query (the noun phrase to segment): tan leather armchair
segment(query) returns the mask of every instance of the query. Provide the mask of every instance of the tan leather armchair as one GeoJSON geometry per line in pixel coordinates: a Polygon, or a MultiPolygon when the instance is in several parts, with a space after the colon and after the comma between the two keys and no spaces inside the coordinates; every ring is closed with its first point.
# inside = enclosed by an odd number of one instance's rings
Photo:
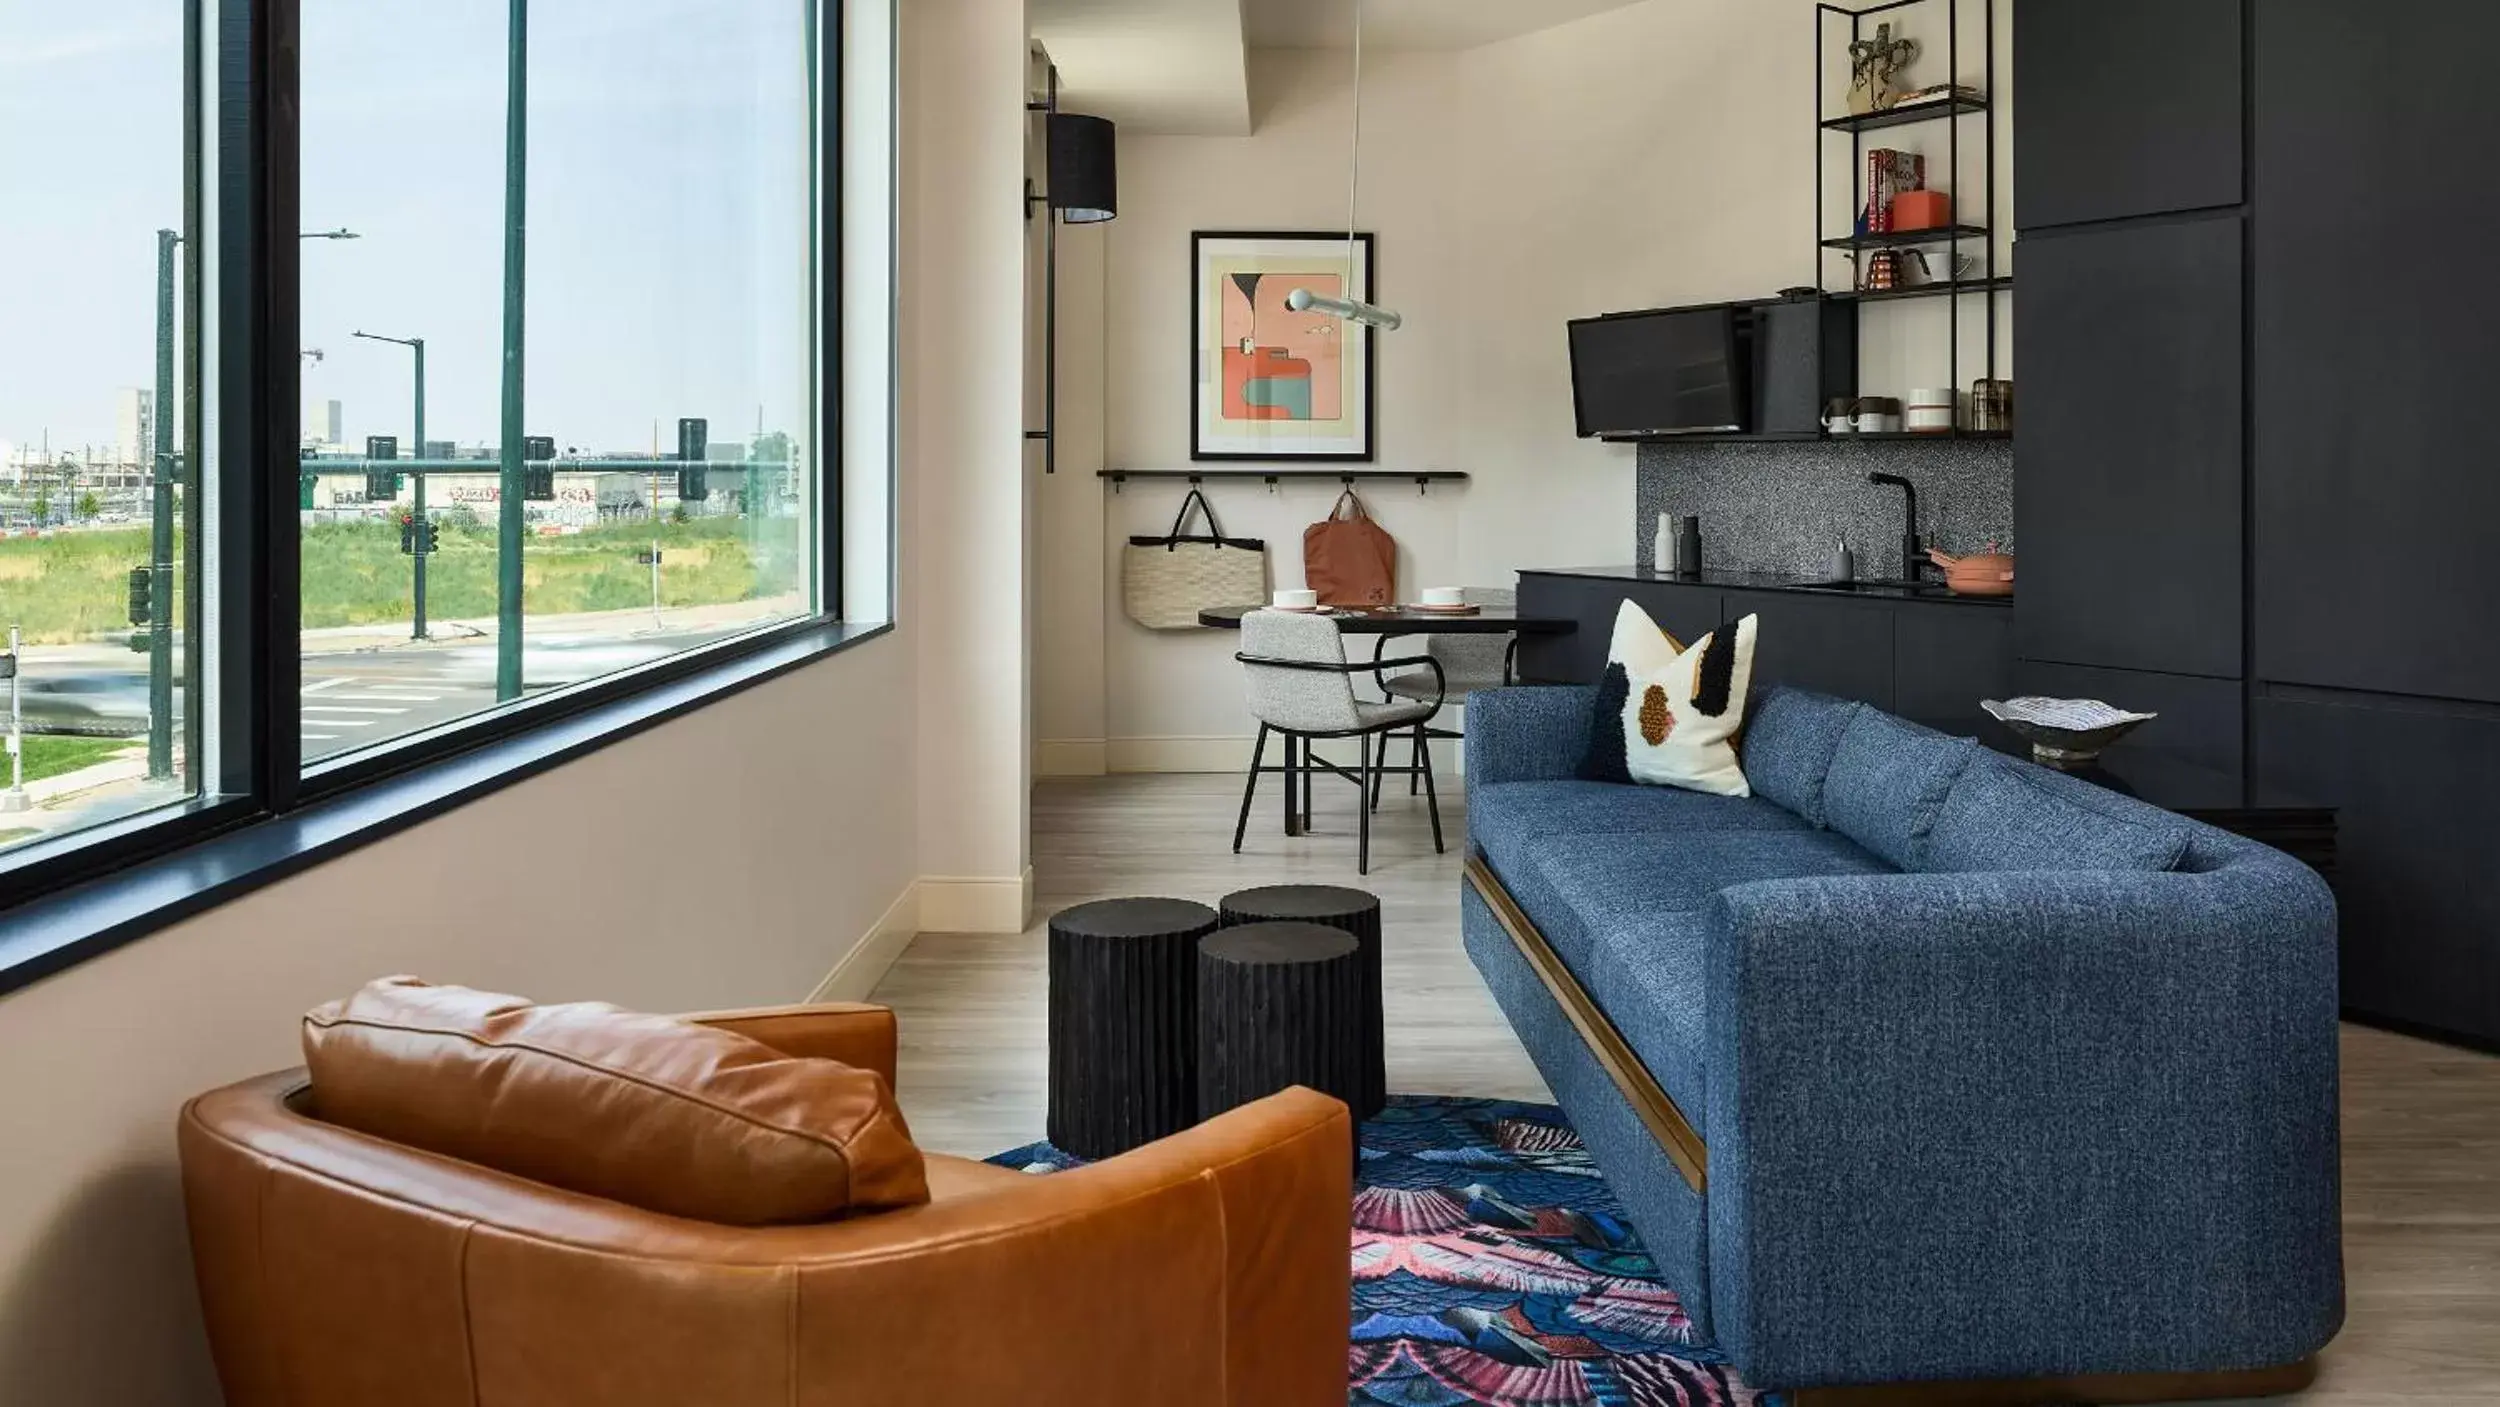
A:
{"type": "MultiPolygon", "coordinates": [[[[196,1266],[212,1347],[231,1407],[820,1407],[824,1404],[1121,1404],[1340,1407],[1347,1391],[1351,1130],[1345,1105],[1307,1090],[1290,1090],[1119,1158],[1043,1177],[927,1154],[928,1204],[815,1225],[732,1227],[685,1220],[557,1189],[326,1124],[303,1113],[306,1076],[295,1069],[202,1095],[183,1109],[178,1134],[196,1266]]],[[[839,1004],[697,1016],[792,1055],[829,1057],[894,1077],[896,1024],[883,1008],[839,1004]]]]}

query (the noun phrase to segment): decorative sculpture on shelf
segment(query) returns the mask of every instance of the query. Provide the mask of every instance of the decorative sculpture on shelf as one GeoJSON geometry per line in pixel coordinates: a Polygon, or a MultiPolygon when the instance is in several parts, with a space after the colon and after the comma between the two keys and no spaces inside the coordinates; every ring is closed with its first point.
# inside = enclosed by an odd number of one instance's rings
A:
{"type": "Polygon", "coordinates": [[[1874,38],[1855,40],[1848,46],[1852,62],[1852,80],[1848,104],[1851,114],[1864,115],[1889,109],[1897,103],[1903,90],[1896,79],[1919,55],[1918,41],[1905,37],[1895,39],[1890,22],[1880,24],[1874,38]]]}

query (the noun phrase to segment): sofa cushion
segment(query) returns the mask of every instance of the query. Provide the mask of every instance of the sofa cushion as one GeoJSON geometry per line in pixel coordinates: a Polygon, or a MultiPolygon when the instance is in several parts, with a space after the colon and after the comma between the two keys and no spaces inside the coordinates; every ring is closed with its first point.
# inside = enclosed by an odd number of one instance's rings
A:
{"type": "Polygon", "coordinates": [[[521,998],[390,977],[306,1015],[302,1036],[315,1114],[325,1121],[397,1143],[654,1212],[734,1226],[816,1222],[851,1212],[918,1204],[930,1199],[924,1165],[882,1076],[829,1060],[790,1058],[743,1035],[594,1003],[537,1006],[521,998]]]}
{"type": "Polygon", "coordinates": [[[1824,802],[1829,825],[1901,870],[1917,870],[1920,852],[1951,787],[1968,764],[1977,746],[1970,738],[1952,738],[1870,707],[1861,709],[1846,727],[1825,781],[1824,802]]]}
{"type": "Polygon", "coordinates": [[[1847,727],[1866,705],[1798,689],[1778,686],[1754,705],[1741,748],[1741,761],[1755,794],[1773,801],[1817,827],[1828,826],[1825,802],[1826,779],[1847,727]]]}
{"type": "Polygon", "coordinates": [[[2129,870],[2158,872],[2176,869],[2187,847],[2191,828],[2185,820],[2104,792],[2111,805],[2095,806],[2092,798],[2051,785],[2060,781],[2032,765],[1992,755],[1981,755],[1952,786],[1924,847],[1921,868],[1930,872],[2030,870],[2129,870]]]}
{"type": "Polygon", "coordinates": [[[1727,886],[1769,879],[1892,872],[1888,866],[1841,835],[1799,828],[1791,830],[1589,835],[1541,838],[1526,846],[1526,884],[1512,884],[1513,897],[1698,1130],[1701,1125],[1703,964],[1700,931],[1711,896],[1727,886]]]}

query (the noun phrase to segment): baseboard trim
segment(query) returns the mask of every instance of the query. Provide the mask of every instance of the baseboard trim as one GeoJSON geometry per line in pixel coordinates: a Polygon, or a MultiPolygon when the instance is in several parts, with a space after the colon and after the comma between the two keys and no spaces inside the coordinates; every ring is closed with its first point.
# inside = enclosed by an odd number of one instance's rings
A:
{"type": "Polygon", "coordinates": [[[919,931],[931,933],[1022,934],[1029,922],[1034,871],[1028,866],[1019,877],[923,877],[919,882],[919,931]]]}
{"type": "Polygon", "coordinates": [[[1106,775],[1109,770],[1109,741],[1104,739],[1040,739],[1033,743],[1033,770],[1037,777],[1094,777],[1106,775]]]}
{"type": "Polygon", "coordinates": [[[1251,757],[1253,740],[1250,736],[1173,736],[1115,738],[1107,740],[1105,761],[1107,773],[1245,773],[1251,757]]]}
{"type": "Polygon", "coordinates": [[[2006,1380],[1892,1384],[1795,1389],[1786,1394],[1796,1407],[2062,1407],[2062,1403],[2143,1404],[2199,1400],[2279,1397],[2304,1390],[2316,1380],[2318,1365],[2314,1356],[2289,1364],[2242,1370],[2125,1374],[2100,1374],[2006,1380]]]}
{"type": "Polygon", "coordinates": [[[864,1002],[920,930],[920,882],[915,881],[907,885],[869,930],[837,963],[809,997],[810,1002],[864,1002]]]}

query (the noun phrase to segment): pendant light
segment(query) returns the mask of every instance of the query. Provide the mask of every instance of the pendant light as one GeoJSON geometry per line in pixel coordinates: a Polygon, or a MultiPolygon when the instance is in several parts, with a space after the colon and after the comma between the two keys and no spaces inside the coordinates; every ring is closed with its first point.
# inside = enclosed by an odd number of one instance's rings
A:
{"type": "MultiPolygon", "coordinates": [[[[1352,0],[1354,28],[1352,146],[1349,162],[1349,208],[1346,252],[1347,272],[1344,287],[1351,294],[1356,264],[1359,199],[1359,170],[1361,127],[1362,41],[1362,0],[1352,0]]],[[[1387,331],[1399,330],[1404,319],[1398,312],[1348,297],[1341,298],[1317,294],[1305,287],[1291,290],[1285,303],[1292,312],[1315,312],[1387,331]]]]}

